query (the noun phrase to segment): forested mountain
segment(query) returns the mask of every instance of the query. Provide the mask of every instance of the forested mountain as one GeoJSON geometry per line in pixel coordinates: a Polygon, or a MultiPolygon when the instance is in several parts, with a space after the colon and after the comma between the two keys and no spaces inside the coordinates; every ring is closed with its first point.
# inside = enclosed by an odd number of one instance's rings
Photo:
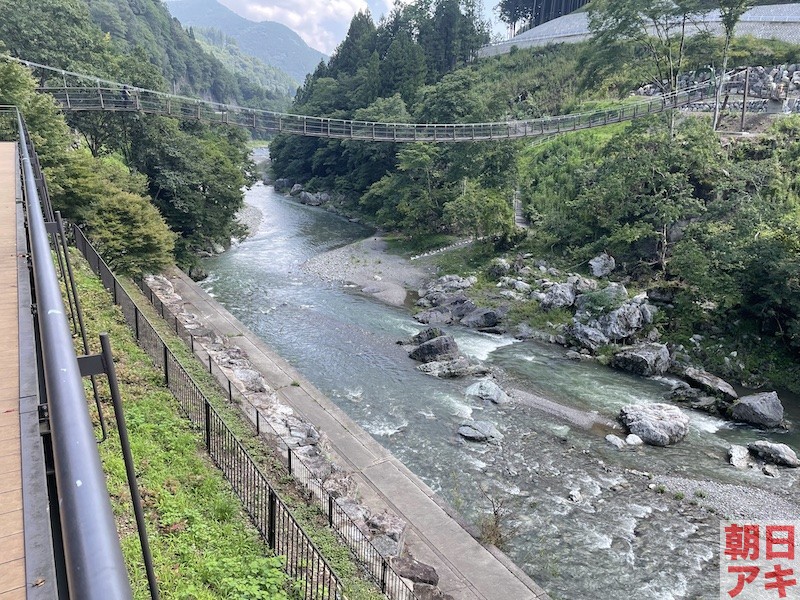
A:
{"type": "MultiPolygon", "coordinates": [[[[116,269],[134,273],[156,270],[176,259],[184,266],[193,267],[196,252],[230,244],[231,236],[240,233],[233,216],[243,203],[241,189],[253,181],[247,148],[248,132],[232,128],[219,128],[143,114],[87,113],[69,115],[68,124],[74,134],[68,137],[66,123],[46,106],[46,97],[33,94],[34,81],[21,67],[2,61],[0,65],[0,102],[20,106],[29,122],[50,181],[54,203],[66,216],[84,226],[116,269]]],[[[237,102],[265,108],[284,105],[286,99],[226,70],[221,62],[203,50],[157,0],[0,0],[0,43],[14,55],[53,66],[128,82],[140,87],[198,95],[220,101],[237,102]]],[[[36,76],[44,80],[51,74],[37,71],[36,76]]]]}
{"type": "Polygon", "coordinates": [[[283,71],[241,51],[235,39],[225,34],[219,29],[190,28],[188,33],[196,39],[205,50],[217,58],[231,71],[244,76],[268,90],[286,96],[288,106],[288,97],[293,96],[298,86],[297,82],[289,75],[283,71]]]}
{"type": "Polygon", "coordinates": [[[308,46],[294,31],[279,23],[268,21],[254,22],[241,17],[215,0],[167,0],[166,5],[170,12],[186,27],[218,29],[236,41],[241,51],[289,74],[298,84],[303,82],[307,74],[312,72],[321,61],[327,58],[324,54],[308,46]]]}

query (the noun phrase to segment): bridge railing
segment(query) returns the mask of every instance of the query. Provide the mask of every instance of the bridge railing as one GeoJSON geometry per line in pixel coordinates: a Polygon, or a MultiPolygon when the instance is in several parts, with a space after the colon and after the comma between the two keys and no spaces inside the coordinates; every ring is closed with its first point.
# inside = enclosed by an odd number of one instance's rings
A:
{"type": "Polygon", "coordinates": [[[132,592],[118,537],[92,423],[89,415],[83,382],[51,249],[49,231],[44,217],[50,212],[46,197],[40,197],[40,190],[46,190],[31,141],[21,115],[17,112],[16,117],[19,135],[19,153],[21,162],[37,331],[36,342],[43,378],[39,388],[46,399],[58,500],[52,502],[52,510],[59,518],[68,593],[72,599],[103,600],[109,598],[132,599],[132,592]]]}
{"type": "Polygon", "coordinates": [[[284,570],[297,581],[295,592],[303,600],[344,600],[344,590],[337,575],[270,483],[266,476],[190,374],[175,356],[149,319],[145,316],[106,263],[78,227],[73,226],[73,234],[76,246],[120,307],[125,320],[134,333],[137,341],[163,375],[165,384],[178,401],[182,410],[193,426],[203,433],[205,449],[229,481],[254,525],[275,554],[285,557],[284,570]]]}
{"type": "Polygon", "coordinates": [[[314,137],[390,142],[459,142],[482,141],[537,137],[573,131],[626,121],[652,114],[675,109],[712,96],[713,88],[711,84],[705,83],[697,86],[667,94],[628,101],[616,107],[594,111],[531,119],[484,123],[437,124],[415,123],[386,123],[278,113],[204,101],[137,88],[117,87],[44,87],[41,91],[51,94],[64,110],[77,112],[88,111],[109,111],[123,113],[146,113],[198,120],[213,124],[235,125],[259,130],[314,137]]]}

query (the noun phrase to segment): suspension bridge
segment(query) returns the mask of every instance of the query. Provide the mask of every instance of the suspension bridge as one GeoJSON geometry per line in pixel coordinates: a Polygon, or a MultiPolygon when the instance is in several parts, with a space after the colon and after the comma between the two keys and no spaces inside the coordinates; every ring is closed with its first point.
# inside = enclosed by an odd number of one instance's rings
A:
{"type": "Polygon", "coordinates": [[[219,103],[142,88],[56,68],[4,55],[5,60],[11,60],[50,75],[39,91],[52,95],[63,111],[76,113],[102,111],[118,113],[140,113],[167,116],[216,124],[239,126],[260,131],[324,138],[380,142],[420,142],[451,143],[536,138],[609,125],[695,105],[713,98],[715,87],[709,82],[665,94],[628,101],[607,109],[531,119],[481,123],[453,123],[449,124],[372,122],[276,112],[219,103]]]}

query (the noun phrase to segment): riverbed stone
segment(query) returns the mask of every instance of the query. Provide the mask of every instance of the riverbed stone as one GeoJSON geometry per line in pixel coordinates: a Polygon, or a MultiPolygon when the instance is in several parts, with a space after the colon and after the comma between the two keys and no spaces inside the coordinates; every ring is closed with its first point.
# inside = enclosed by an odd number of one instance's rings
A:
{"type": "Polygon", "coordinates": [[[635,434],[628,434],[625,439],[625,443],[629,446],[640,446],[644,444],[643,440],[639,436],[635,434]]]}
{"type": "Polygon", "coordinates": [[[669,350],[665,344],[647,343],[625,348],[613,356],[611,366],[642,376],[662,375],[667,372],[671,363],[669,350]]]}
{"type": "Polygon", "coordinates": [[[738,395],[731,385],[724,380],[712,374],[700,369],[689,367],[684,370],[684,377],[691,383],[711,393],[730,400],[734,400],[738,399],[738,395]]]}
{"type": "Polygon", "coordinates": [[[732,445],[729,450],[728,454],[729,458],[729,463],[737,469],[745,469],[753,465],[753,460],[747,447],[739,445],[732,445]]]}
{"type": "Polygon", "coordinates": [[[748,443],[748,449],[751,453],[764,460],[770,463],[796,468],[800,466],[800,461],[795,453],[787,444],[773,443],[763,440],[748,443]]]}
{"type": "Polygon", "coordinates": [[[441,329],[437,327],[432,327],[424,330],[415,335],[410,339],[410,343],[414,345],[419,345],[423,343],[431,340],[445,335],[445,332],[441,329]]]}
{"type": "Polygon", "coordinates": [[[511,401],[509,396],[498,384],[491,379],[483,379],[473,384],[466,389],[465,394],[468,396],[476,397],[481,399],[490,401],[495,404],[505,404],[511,401]]]}
{"type": "Polygon", "coordinates": [[[303,190],[304,192],[304,187],[303,185],[298,183],[298,184],[293,185],[290,191],[290,195],[293,196],[298,196],[303,190]]]}
{"type": "Polygon", "coordinates": [[[481,364],[471,364],[467,358],[462,356],[453,360],[439,361],[433,361],[417,366],[417,370],[430,375],[441,378],[457,378],[471,375],[480,376],[488,374],[488,369],[481,364]]]}
{"type": "Polygon", "coordinates": [[[652,404],[640,404],[624,406],[620,411],[619,419],[629,432],[638,435],[646,444],[658,446],[665,446],[677,443],[687,436],[689,429],[689,418],[678,408],[672,405],[657,403],[652,404]]]}
{"type": "Polygon", "coordinates": [[[496,309],[486,308],[478,308],[471,312],[461,319],[460,323],[465,326],[472,328],[479,329],[491,328],[497,326],[502,320],[503,316],[502,312],[496,309]]]}
{"type": "Polygon", "coordinates": [[[741,397],[733,406],[731,410],[731,418],[736,421],[748,423],[762,427],[769,428],[779,427],[783,424],[784,408],[776,392],[772,391],[745,396],[741,397]]]}
{"type": "Polygon", "coordinates": [[[457,358],[459,354],[459,350],[456,342],[452,335],[443,335],[430,340],[423,343],[409,353],[409,357],[415,360],[425,363],[446,360],[452,360],[457,358]]]}
{"type": "Polygon", "coordinates": [[[618,436],[614,434],[607,434],[604,439],[610,444],[614,446],[619,450],[625,449],[626,445],[624,440],[618,436]]]}
{"type": "Polygon", "coordinates": [[[502,440],[504,436],[497,429],[495,425],[487,421],[470,421],[462,424],[458,430],[458,434],[467,439],[473,441],[481,442],[494,441],[498,441],[502,440]]]}

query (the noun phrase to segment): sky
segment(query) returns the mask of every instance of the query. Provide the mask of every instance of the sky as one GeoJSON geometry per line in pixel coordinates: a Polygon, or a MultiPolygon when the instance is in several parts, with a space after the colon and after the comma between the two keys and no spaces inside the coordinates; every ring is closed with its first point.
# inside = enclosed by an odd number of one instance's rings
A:
{"type": "MultiPolygon", "coordinates": [[[[403,0],[218,0],[224,5],[243,17],[255,21],[276,21],[289,27],[298,33],[308,45],[330,55],[336,47],[345,37],[350,20],[357,12],[368,8],[376,21],[383,15],[389,13],[395,3],[403,0]]],[[[490,18],[494,22],[494,29],[497,33],[504,34],[505,26],[498,22],[493,10],[499,0],[484,0],[484,18],[490,18]]]]}

